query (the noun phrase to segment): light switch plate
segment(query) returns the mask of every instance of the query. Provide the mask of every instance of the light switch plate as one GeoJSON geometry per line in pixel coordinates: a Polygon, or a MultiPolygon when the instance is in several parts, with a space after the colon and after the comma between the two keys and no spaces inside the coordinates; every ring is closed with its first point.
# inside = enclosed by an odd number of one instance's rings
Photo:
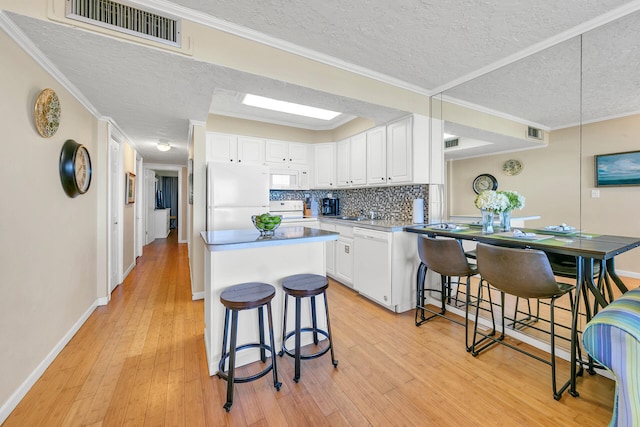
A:
{"type": "Polygon", "coordinates": [[[591,191],[591,197],[594,198],[599,198],[600,196],[600,190],[594,189],[592,190],[591,191]]]}

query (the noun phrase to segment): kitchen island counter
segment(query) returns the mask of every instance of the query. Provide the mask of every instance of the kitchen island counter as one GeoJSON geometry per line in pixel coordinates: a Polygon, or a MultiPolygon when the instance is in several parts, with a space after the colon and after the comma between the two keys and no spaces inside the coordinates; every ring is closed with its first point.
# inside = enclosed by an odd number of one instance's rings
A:
{"type": "Polygon", "coordinates": [[[261,236],[259,232],[255,229],[205,231],[201,232],[201,236],[207,246],[209,251],[223,251],[263,247],[328,241],[337,239],[338,234],[333,232],[317,229],[299,226],[285,226],[277,228],[273,236],[261,236]]]}
{"type": "MultiPolygon", "coordinates": [[[[281,350],[283,304],[284,298],[281,283],[284,278],[291,275],[304,273],[326,275],[325,242],[338,239],[338,233],[305,227],[283,225],[276,230],[273,237],[261,237],[256,229],[205,231],[201,233],[206,249],[204,254],[205,272],[204,312],[205,328],[204,335],[208,366],[210,375],[216,374],[221,353],[225,309],[220,300],[220,293],[229,286],[250,282],[261,282],[273,285],[276,290],[276,296],[271,300],[275,341],[275,351],[281,350]]],[[[257,310],[244,310],[239,313],[238,346],[246,343],[258,341],[258,329],[257,310]]],[[[258,349],[251,349],[237,353],[236,367],[259,360],[260,355],[258,349]]],[[[318,299],[318,323],[321,327],[326,326],[322,299],[318,299]]],[[[308,319],[309,305],[303,304],[303,319],[308,319]]],[[[312,343],[312,334],[304,334],[309,336],[303,338],[303,345],[312,343]]],[[[289,325],[293,325],[293,310],[290,310],[289,325]]],[[[311,326],[303,321],[303,327],[311,326]]]]}
{"type": "Polygon", "coordinates": [[[372,220],[368,219],[354,220],[348,220],[335,217],[325,216],[327,217],[317,217],[322,222],[348,226],[365,228],[370,229],[388,232],[392,232],[403,231],[405,227],[423,225],[425,224],[416,224],[408,221],[389,219],[388,220],[382,219],[376,219],[372,220]]]}

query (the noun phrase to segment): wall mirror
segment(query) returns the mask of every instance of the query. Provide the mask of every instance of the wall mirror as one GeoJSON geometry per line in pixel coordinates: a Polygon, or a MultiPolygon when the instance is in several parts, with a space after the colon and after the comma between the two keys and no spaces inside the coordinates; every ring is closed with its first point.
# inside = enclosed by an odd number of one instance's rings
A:
{"type": "MultiPolygon", "coordinates": [[[[526,197],[526,207],[513,216],[540,217],[526,221],[525,226],[534,227],[565,223],[591,232],[628,236],[640,236],[640,224],[632,220],[632,213],[640,209],[639,187],[596,188],[594,181],[594,156],[600,154],[637,150],[640,133],[640,74],[640,53],[637,48],[637,29],[640,24],[640,12],[635,12],[531,55],[434,96],[431,103],[434,116],[442,118],[447,170],[445,216],[478,214],[473,202],[475,195],[471,185],[474,178],[481,173],[490,173],[499,180],[499,190],[517,190],[526,197]],[[505,174],[502,167],[510,160],[517,160],[522,169],[518,174],[505,174]]],[[[640,250],[628,252],[616,258],[616,267],[620,274],[639,278],[640,250]]]]}

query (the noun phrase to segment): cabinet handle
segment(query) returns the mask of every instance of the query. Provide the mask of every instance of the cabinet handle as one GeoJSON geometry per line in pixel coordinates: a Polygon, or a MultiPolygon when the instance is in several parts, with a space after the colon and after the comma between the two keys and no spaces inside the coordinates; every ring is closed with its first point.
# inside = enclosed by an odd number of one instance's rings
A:
{"type": "Polygon", "coordinates": [[[384,176],[381,176],[380,179],[384,181],[384,176]]]}
{"type": "Polygon", "coordinates": [[[238,162],[239,163],[242,161],[239,159],[238,162]]]}
{"type": "Polygon", "coordinates": [[[389,177],[388,180],[391,181],[391,177],[389,177]]]}
{"type": "Polygon", "coordinates": [[[286,158],[283,158],[283,161],[286,161],[286,158]]]}

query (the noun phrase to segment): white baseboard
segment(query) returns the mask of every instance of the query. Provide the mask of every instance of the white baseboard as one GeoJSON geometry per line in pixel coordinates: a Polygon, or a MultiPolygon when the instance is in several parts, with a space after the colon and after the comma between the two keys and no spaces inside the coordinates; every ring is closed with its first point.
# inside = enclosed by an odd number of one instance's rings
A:
{"type": "Polygon", "coordinates": [[[98,305],[100,300],[96,300],[80,318],[54,347],[45,358],[33,371],[11,396],[0,407],[0,425],[4,422],[15,408],[55,359],[93,312],[98,305]]]}
{"type": "Polygon", "coordinates": [[[200,292],[197,292],[192,294],[192,300],[199,300],[204,299],[204,291],[200,292]]]}
{"type": "Polygon", "coordinates": [[[126,270],[123,274],[121,283],[125,281],[124,280],[128,275],[136,266],[136,262],[134,261],[126,270]]]}

